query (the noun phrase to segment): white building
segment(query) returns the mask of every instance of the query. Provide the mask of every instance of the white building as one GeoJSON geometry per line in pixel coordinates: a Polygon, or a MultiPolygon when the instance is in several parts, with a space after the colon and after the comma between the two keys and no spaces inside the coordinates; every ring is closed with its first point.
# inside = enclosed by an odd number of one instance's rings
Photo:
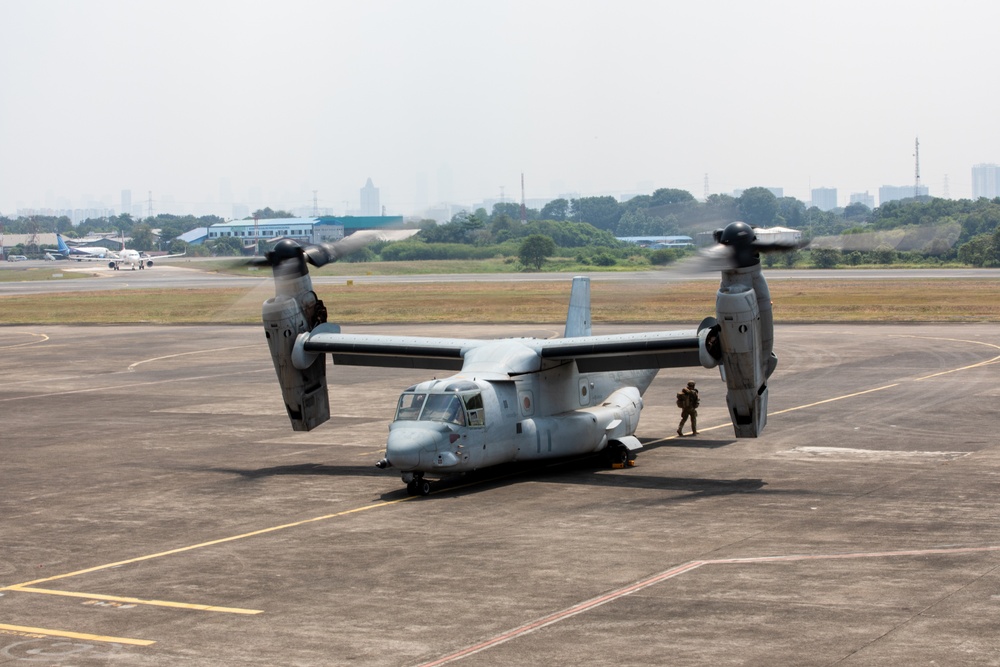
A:
{"type": "Polygon", "coordinates": [[[811,190],[811,205],[825,212],[837,208],[837,188],[830,188],[822,187],[820,188],[815,188],[811,190]]]}
{"type": "Polygon", "coordinates": [[[360,191],[360,198],[361,204],[360,215],[363,217],[373,217],[381,215],[381,211],[379,193],[379,189],[374,186],[371,178],[369,177],[365,185],[360,191]]]}
{"type": "Polygon", "coordinates": [[[984,197],[990,199],[1000,196],[1000,165],[992,164],[980,164],[972,166],[972,198],[976,199],[984,197]]]}

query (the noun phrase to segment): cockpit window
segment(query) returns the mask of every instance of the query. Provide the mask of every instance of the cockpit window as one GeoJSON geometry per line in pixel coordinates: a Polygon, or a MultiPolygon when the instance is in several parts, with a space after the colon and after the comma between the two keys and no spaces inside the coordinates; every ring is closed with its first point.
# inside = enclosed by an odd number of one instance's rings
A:
{"type": "Polygon", "coordinates": [[[420,419],[427,421],[442,421],[462,425],[466,424],[465,412],[460,398],[453,394],[433,394],[428,396],[420,419]]]}
{"type": "Polygon", "coordinates": [[[399,402],[397,407],[396,420],[418,420],[421,409],[425,401],[426,394],[403,393],[400,397],[399,402]]]}
{"type": "Polygon", "coordinates": [[[404,392],[399,399],[395,421],[435,421],[451,423],[462,426],[485,427],[485,412],[481,393],[459,395],[454,393],[440,394],[431,394],[404,392]]]}

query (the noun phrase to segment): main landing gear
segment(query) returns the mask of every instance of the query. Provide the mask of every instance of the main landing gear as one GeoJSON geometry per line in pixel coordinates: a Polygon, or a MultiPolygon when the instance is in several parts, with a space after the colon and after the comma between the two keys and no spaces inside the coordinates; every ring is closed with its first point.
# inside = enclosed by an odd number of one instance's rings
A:
{"type": "Polygon", "coordinates": [[[429,495],[431,491],[431,484],[429,480],[424,479],[422,473],[414,473],[412,479],[407,481],[407,491],[409,495],[414,496],[418,495],[423,496],[429,495]]]}
{"type": "Polygon", "coordinates": [[[612,445],[606,450],[606,454],[608,462],[612,468],[617,469],[628,467],[633,467],[636,465],[635,454],[631,451],[623,444],[618,443],[612,445]]]}

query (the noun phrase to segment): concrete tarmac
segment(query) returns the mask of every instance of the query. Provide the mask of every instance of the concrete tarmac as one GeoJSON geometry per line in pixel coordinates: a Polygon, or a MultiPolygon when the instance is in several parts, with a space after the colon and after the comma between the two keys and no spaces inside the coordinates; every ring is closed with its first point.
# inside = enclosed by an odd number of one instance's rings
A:
{"type": "MultiPolygon", "coordinates": [[[[646,445],[633,469],[609,470],[596,459],[494,469],[441,485],[430,497],[408,497],[397,474],[376,469],[399,391],[434,374],[417,370],[329,367],[333,420],[312,433],[294,433],[287,423],[261,327],[0,327],[0,665],[546,665],[1000,665],[1000,486],[999,325],[777,325],[768,428],[757,440],[735,440],[726,418],[724,387],[715,371],[662,372],[647,393],[638,434],[646,445]],[[676,437],[675,392],[693,378],[702,392],[698,436],[676,437]]],[[[546,327],[350,327],[351,331],[476,337],[555,334],[546,327]]],[[[626,330],[596,326],[595,334],[626,330]]]]}

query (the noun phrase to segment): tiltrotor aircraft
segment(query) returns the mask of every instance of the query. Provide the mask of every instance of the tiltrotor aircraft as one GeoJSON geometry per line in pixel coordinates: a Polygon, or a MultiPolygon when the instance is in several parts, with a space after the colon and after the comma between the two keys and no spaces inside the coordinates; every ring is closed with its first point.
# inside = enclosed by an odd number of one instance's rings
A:
{"type": "Polygon", "coordinates": [[[604,451],[620,464],[630,464],[642,443],[635,437],[645,392],[660,369],[691,366],[718,367],[727,386],[727,402],[736,437],[758,437],[766,423],[769,378],[776,367],[770,295],[760,267],[759,252],[792,250],[794,246],[758,242],[750,225],[736,221],[715,233],[717,244],[707,255],[722,263],[715,318],[706,318],[697,329],[595,336],[591,334],[589,278],[577,277],[573,283],[563,339],[512,338],[492,340],[349,334],[327,319],[327,310],[313,290],[307,264],[319,267],[343,257],[379,235],[375,232],[359,232],[336,243],[301,246],[290,240],[280,241],[266,257],[275,277],[276,295],[263,304],[263,324],[292,429],[310,431],[330,418],[325,354],[336,364],[450,370],[456,374],[415,384],[401,392],[379,468],[398,470],[411,495],[430,493],[431,480],[503,463],[561,457],[604,451]]]}

